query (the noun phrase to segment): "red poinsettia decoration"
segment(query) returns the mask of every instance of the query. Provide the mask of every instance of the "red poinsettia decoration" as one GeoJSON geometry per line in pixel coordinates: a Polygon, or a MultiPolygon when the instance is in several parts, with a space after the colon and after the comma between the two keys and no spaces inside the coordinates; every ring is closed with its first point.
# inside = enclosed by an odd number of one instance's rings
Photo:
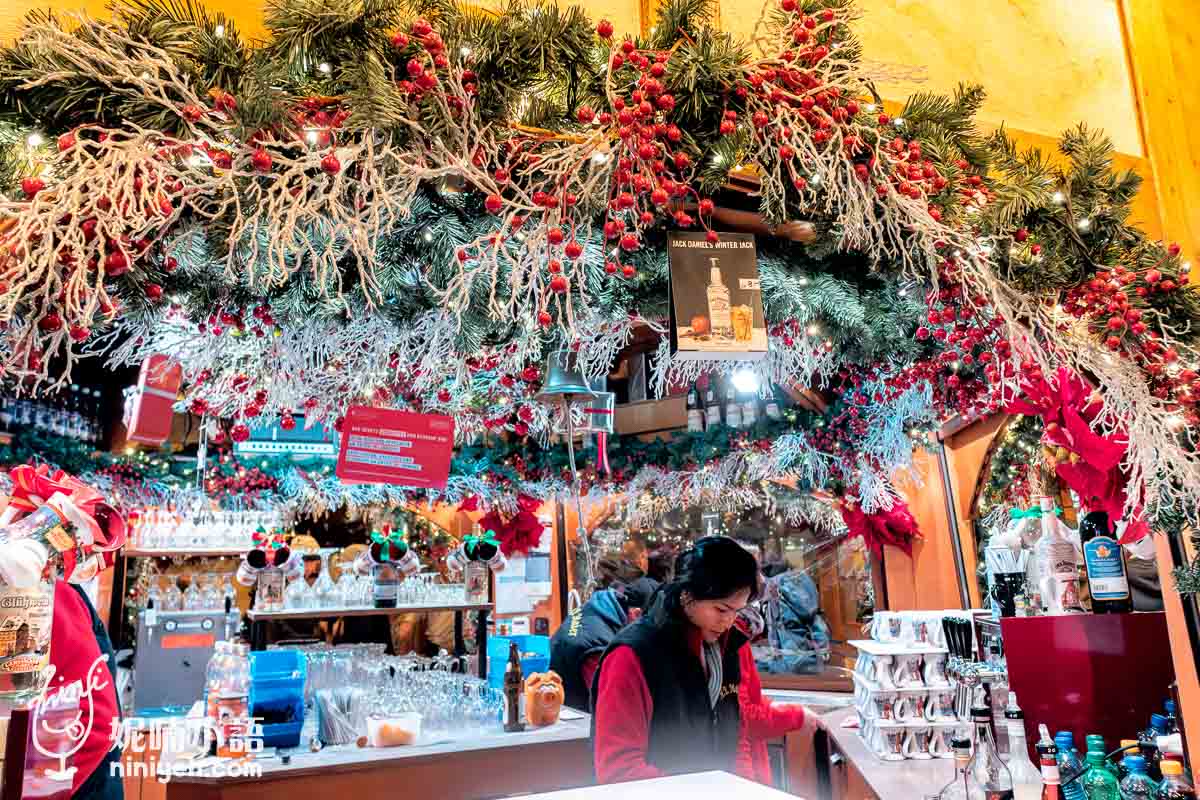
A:
{"type": "Polygon", "coordinates": [[[527,553],[538,546],[545,526],[539,521],[535,513],[542,501],[521,493],[517,498],[518,512],[506,521],[496,510],[490,511],[479,520],[480,527],[485,531],[492,531],[500,545],[501,552],[507,557],[527,553]]]}
{"type": "Polygon", "coordinates": [[[913,540],[922,538],[916,522],[907,506],[902,500],[896,499],[891,509],[884,510],[869,514],[865,513],[858,504],[857,499],[852,496],[847,496],[838,502],[842,518],[848,529],[850,537],[862,537],[869,551],[876,557],[882,557],[884,545],[891,545],[899,548],[907,555],[911,557],[913,540]]]}
{"type": "MultiPolygon", "coordinates": [[[[1128,436],[1121,430],[1104,437],[1090,427],[1103,409],[1102,398],[1081,376],[1061,366],[1050,381],[1035,370],[1027,371],[1021,382],[1022,396],[1011,401],[1007,408],[1008,412],[1041,417],[1044,424],[1043,443],[1051,448],[1067,450],[1068,459],[1053,459],[1056,475],[1075,493],[1089,509],[1105,511],[1112,520],[1122,520],[1127,499],[1128,474],[1120,467],[1128,448],[1128,436]]],[[[1121,538],[1122,542],[1137,541],[1150,531],[1138,510],[1121,538]]]]}

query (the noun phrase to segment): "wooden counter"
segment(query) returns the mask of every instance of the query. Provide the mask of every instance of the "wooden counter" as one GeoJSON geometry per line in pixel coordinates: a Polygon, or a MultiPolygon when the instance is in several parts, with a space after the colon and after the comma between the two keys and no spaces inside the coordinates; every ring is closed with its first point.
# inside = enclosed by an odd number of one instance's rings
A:
{"type": "Polygon", "coordinates": [[[593,786],[530,796],[522,800],[661,800],[686,797],[691,800],[791,800],[792,796],[779,791],[724,772],[707,772],[603,786],[593,786]]]}
{"type": "Polygon", "coordinates": [[[836,800],[922,800],[927,797],[934,797],[954,777],[953,759],[910,760],[895,762],[883,762],[872,753],[858,735],[857,729],[842,727],[844,720],[855,718],[855,711],[851,708],[833,711],[818,718],[819,731],[813,742],[818,773],[822,771],[820,759],[827,764],[828,786],[817,791],[814,799],[826,797],[836,800]]]}
{"type": "Polygon", "coordinates": [[[334,800],[365,800],[370,797],[394,796],[398,791],[409,797],[428,797],[443,800],[475,800],[582,786],[592,783],[592,757],[589,735],[591,722],[586,718],[560,722],[547,728],[512,734],[499,732],[467,740],[422,746],[376,749],[351,746],[328,747],[318,753],[293,751],[288,765],[275,755],[256,760],[262,769],[261,777],[218,777],[204,773],[173,774],[161,792],[145,780],[139,800],[233,800],[241,798],[260,800],[298,800],[318,796],[334,800]]]}

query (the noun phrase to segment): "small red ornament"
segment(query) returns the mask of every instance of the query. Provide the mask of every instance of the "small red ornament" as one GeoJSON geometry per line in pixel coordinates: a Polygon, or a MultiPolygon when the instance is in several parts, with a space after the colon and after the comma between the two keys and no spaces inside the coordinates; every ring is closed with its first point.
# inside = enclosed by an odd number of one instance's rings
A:
{"type": "Polygon", "coordinates": [[[121,275],[128,271],[128,259],[122,251],[115,250],[107,255],[104,266],[106,274],[111,277],[116,277],[121,275]]]}
{"type": "Polygon", "coordinates": [[[58,136],[57,144],[59,152],[63,152],[74,146],[76,142],[76,138],[74,132],[68,132],[58,136]]]}
{"type": "Polygon", "coordinates": [[[442,403],[446,403],[450,402],[451,398],[451,394],[448,389],[443,388],[438,391],[437,396],[438,401],[442,403]]]}
{"type": "Polygon", "coordinates": [[[21,188],[27,199],[32,199],[45,187],[45,183],[41,178],[35,177],[26,177],[21,182],[21,188]]]}
{"type": "Polygon", "coordinates": [[[622,272],[625,277],[629,279],[633,278],[637,275],[637,271],[635,267],[631,264],[627,264],[622,267],[622,272]]]}
{"type": "Polygon", "coordinates": [[[708,230],[706,233],[706,241],[711,244],[717,244],[720,239],[719,233],[713,230],[708,230]]]}
{"type": "Polygon", "coordinates": [[[639,247],[639,242],[637,236],[631,233],[624,235],[621,239],[620,244],[621,248],[626,251],[636,251],[639,247]]]}
{"type": "Polygon", "coordinates": [[[595,111],[589,106],[584,105],[580,107],[577,111],[576,117],[581,124],[590,124],[595,119],[595,111]]]}
{"type": "Polygon", "coordinates": [[[52,332],[60,330],[63,325],[63,321],[60,315],[55,312],[49,312],[38,321],[38,328],[45,332],[52,332]]]}
{"type": "Polygon", "coordinates": [[[403,32],[399,31],[392,36],[391,41],[392,45],[397,49],[402,49],[407,47],[410,42],[409,36],[403,32]]]}
{"type": "Polygon", "coordinates": [[[1028,238],[1029,234],[1027,229],[1023,228],[1016,230],[1014,234],[1014,238],[1017,242],[1024,243],[1028,238]]]}
{"type": "Polygon", "coordinates": [[[715,203],[710,199],[704,198],[699,201],[698,205],[699,213],[704,216],[709,216],[715,211],[715,203]]]}
{"type": "Polygon", "coordinates": [[[601,20],[597,26],[597,34],[604,39],[609,39],[613,34],[614,28],[611,22],[607,20],[601,20]]]}
{"type": "Polygon", "coordinates": [[[341,169],[341,163],[333,153],[330,153],[321,160],[321,167],[323,171],[330,175],[337,174],[341,169]]]}
{"type": "Polygon", "coordinates": [[[163,295],[163,286],[153,283],[145,285],[144,292],[146,297],[152,301],[157,301],[161,299],[163,295]]]}
{"type": "Polygon", "coordinates": [[[568,281],[563,275],[555,275],[550,282],[550,286],[551,290],[559,294],[562,294],[566,292],[568,288],[568,281]]]}
{"type": "Polygon", "coordinates": [[[614,274],[620,269],[617,263],[609,261],[605,265],[605,270],[607,274],[614,274]]]}
{"type": "Polygon", "coordinates": [[[1154,284],[1159,282],[1162,278],[1161,272],[1155,269],[1150,269],[1145,274],[1144,278],[1147,283],[1154,284]]]}
{"type": "Polygon", "coordinates": [[[235,423],[230,430],[230,436],[234,442],[244,442],[248,440],[250,436],[250,431],[247,425],[243,423],[235,423]]]}
{"type": "Polygon", "coordinates": [[[494,214],[499,213],[503,206],[503,200],[499,195],[493,194],[489,194],[485,200],[485,207],[488,212],[494,214]]]}
{"type": "Polygon", "coordinates": [[[544,311],[539,312],[538,317],[539,324],[543,327],[547,327],[551,325],[552,321],[552,317],[548,312],[543,310],[544,311]]]}
{"type": "Polygon", "coordinates": [[[84,342],[90,335],[90,329],[77,324],[72,324],[69,328],[68,334],[73,341],[78,342],[84,342]]]}
{"type": "Polygon", "coordinates": [[[562,243],[565,237],[563,231],[559,228],[550,228],[547,232],[547,241],[552,245],[558,245],[562,243]]]}
{"type": "Polygon", "coordinates": [[[548,263],[547,268],[550,273],[556,275],[562,272],[562,262],[556,259],[551,259],[548,263]]]}
{"type": "Polygon", "coordinates": [[[273,161],[269,152],[262,148],[257,148],[253,154],[251,160],[253,168],[260,172],[270,172],[273,161]]]}
{"type": "Polygon", "coordinates": [[[566,245],[564,249],[564,252],[567,257],[571,259],[577,259],[583,254],[583,247],[578,242],[573,240],[566,245]]]}

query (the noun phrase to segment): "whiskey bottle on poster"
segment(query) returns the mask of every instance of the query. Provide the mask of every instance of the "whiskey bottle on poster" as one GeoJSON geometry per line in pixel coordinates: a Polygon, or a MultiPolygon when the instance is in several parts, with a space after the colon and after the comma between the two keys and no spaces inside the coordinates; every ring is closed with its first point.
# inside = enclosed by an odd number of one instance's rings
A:
{"type": "Polygon", "coordinates": [[[727,387],[725,409],[725,424],[729,427],[735,429],[743,427],[742,410],[742,406],[738,398],[738,393],[732,380],[729,380],[727,387]]]}
{"type": "Polygon", "coordinates": [[[704,429],[704,412],[701,406],[697,387],[694,381],[689,388],[687,396],[687,430],[690,432],[702,432],[704,429]]]}
{"type": "Polygon", "coordinates": [[[716,375],[709,375],[707,379],[705,394],[705,427],[710,428],[715,425],[721,424],[721,405],[718,397],[716,381],[716,375]]]}
{"type": "Polygon", "coordinates": [[[729,340],[733,335],[730,309],[731,305],[729,288],[724,284],[718,258],[711,256],[710,282],[706,290],[709,316],[713,338],[729,340]]]}
{"type": "Polygon", "coordinates": [[[509,647],[509,655],[505,670],[503,682],[504,704],[504,732],[521,732],[525,729],[522,705],[524,696],[522,671],[517,643],[510,640],[509,647]]]}

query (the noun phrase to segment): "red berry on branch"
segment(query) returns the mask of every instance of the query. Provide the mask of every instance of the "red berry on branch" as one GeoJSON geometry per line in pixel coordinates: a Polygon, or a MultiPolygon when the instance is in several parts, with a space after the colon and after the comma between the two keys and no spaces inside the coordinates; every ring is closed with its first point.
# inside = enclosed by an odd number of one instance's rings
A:
{"type": "Polygon", "coordinates": [[[185,120],[194,123],[200,120],[203,114],[203,109],[193,104],[187,104],[180,110],[185,120]]]}
{"type": "Polygon", "coordinates": [[[271,170],[273,161],[269,152],[262,148],[257,148],[253,154],[251,160],[253,168],[260,172],[268,172],[271,170]]]}
{"type": "Polygon", "coordinates": [[[1145,273],[1144,278],[1147,283],[1154,284],[1159,282],[1162,278],[1161,272],[1155,269],[1150,269],[1145,273]]]}
{"type": "Polygon", "coordinates": [[[759,128],[765,127],[769,121],[768,115],[763,111],[757,111],[752,116],[752,121],[755,126],[759,128]]]}
{"type": "Polygon", "coordinates": [[[631,53],[636,49],[634,43],[629,39],[625,39],[621,44],[621,49],[623,53],[627,55],[631,53]]]}
{"type": "Polygon", "coordinates": [[[556,274],[549,283],[551,290],[559,294],[565,293],[568,289],[568,281],[564,276],[556,274]]]}
{"type": "Polygon", "coordinates": [[[447,389],[443,388],[438,391],[437,396],[438,401],[442,403],[446,403],[450,402],[451,398],[451,392],[447,389]]]}
{"type": "Polygon", "coordinates": [[[1025,242],[1028,238],[1029,234],[1028,230],[1024,228],[1021,228],[1014,232],[1014,238],[1017,242],[1021,243],[1025,242]]]}
{"type": "Polygon", "coordinates": [[[605,265],[605,270],[607,274],[614,274],[618,271],[619,267],[616,262],[608,261],[605,265]]]}
{"type": "Polygon", "coordinates": [[[154,301],[160,300],[163,295],[163,287],[154,283],[150,283],[145,286],[144,291],[145,295],[149,300],[154,301]]]}
{"type": "Polygon", "coordinates": [[[55,312],[49,312],[38,321],[38,328],[45,332],[52,332],[60,330],[63,325],[63,321],[60,315],[55,312]]]}
{"type": "Polygon", "coordinates": [[[565,246],[564,251],[565,254],[568,258],[575,259],[579,258],[583,252],[583,247],[576,241],[571,241],[565,246]]]}
{"type": "Polygon", "coordinates": [[[556,259],[551,259],[548,263],[548,271],[552,274],[557,274],[561,273],[562,269],[562,265],[560,261],[556,259]]]}
{"type": "Polygon", "coordinates": [[[1167,251],[1169,256],[1174,257],[1178,256],[1181,252],[1181,247],[1177,242],[1173,242],[1168,245],[1167,251]]]}
{"type": "Polygon", "coordinates": [[[485,207],[488,212],[494,214],[499,213],[503,206],[503,199],[498,194],[489,194],[485,200],[485,207]]]}
{"type": "Polygon", "coordinates": [[[710,229],[706,233],[706,241],[711,244],[717,244],[720,239],[718,232],[710,229]]]}
{"type": "Polygon", "coordinates": [[[248,426],[243,423],[235,423],[230,430],[230,436],[234,442],[244,442],[248,440],[250,436],[250,432],[248,426]]]}
{"type": "Polygon", "coordinates": [[[590,124],[595,119],[595,111],[589,106],[584,105],[580,107],[577,111],[576,117],[581,124],[590,124]]]}
{"type": "Polygon", "coordinates": [[[1036,243],[1030,246],[1030,251],[1031,255],[1036,256],[1040,255],[1042,251],[1042,246],[1036,243]]]}
{"type": "Polygon", "coordinates": [[[791,13],[795,11],[797,7],[797,0],[781,0],[780,5],[781,9],[787,13],[791,13]]]}
{"type": "Polygon", "coordinates": [[[418,18],[410,25],[410,30],[412,34],[418,37],[423,37],[432,32],[432,27],[430,23],[423,18],[418,18]]]}
{"type": "Polygon", "coordinates": [[[90,335],[90,329],[77,324],[73,324],[69,327],[68,334],[74,342],[84,342],[90,335]]]}
{"type": "Polygon", "coordinates": [[[1113,336],[1109,336],[1105,341],[1106,346],[1111,350],[1115,351],[1119,349],[1121,342],[1120,338],[1113,336]]]}
{"type": "Polygon", "coordinates": [[[104,266],[106,274],[111,277],[116,277],[121,275],[128,271],[128,259],[122,251],[115,250],[107,255],[104,266]]]}
{"type": "Polygon", "coordinates": [[[27,199],[32,199],[45,187],[45,183],[41,178],[35,177],[26,177],[21,182],[21,188],[27,199]]]}
{"type": "Polygon", "coordinates": [[[399,31],[392,35],[391,42],[394,48],[401,49],[407,47],[410,42],[409,36],[403,32],[399,31]]]}
{"type": "Polygon", "coordinates": [[[552,245],[558,245],[562,243],[565,237],[563,231],[559,228],[550,228],[547,232],[547,241],[552,245]]]}
{"type": "Polygon", "coordinates": [[[736,127],[735,123],[729,120],[725,120],[720,123],[719,130],[721,134],[726,136],[733,135],[736,131],[736,127]]]}
{"type": "Polygon", "coordinates": [[[324,172],[330,175],[334,175],[341,171],[341,163],[334,154],[330,153],[323,158],[321,162],[321,167],[324,172]]]}
{"type": "Polygon", "coordinates": [[[630,233],[624,235],[621,239],[620,244],[621,248],[626,251],[636,251],[639,247],[639,241],[636,235],[630,233]]]}
{"type": "Polygon", "coordinates": [[[74,132],[68,132],[58,136],[57,144],[59,152],[63,152],[73,147],[76,142],[76,138],[74,132]]]}
{"type": "Polygon", "coordinates": [[[632,264],[627,264],[622,267],[622,273],[624,277],[630,279],[634,278],[637,274],[637,270],[632,264]]]}
{"type": "Polygon", "coordinates": [[[601,20],[597,25],[597,34],[604,39],[609,39],[613,34],[614,28],[611,22],[607,20],[601,20]]]}

